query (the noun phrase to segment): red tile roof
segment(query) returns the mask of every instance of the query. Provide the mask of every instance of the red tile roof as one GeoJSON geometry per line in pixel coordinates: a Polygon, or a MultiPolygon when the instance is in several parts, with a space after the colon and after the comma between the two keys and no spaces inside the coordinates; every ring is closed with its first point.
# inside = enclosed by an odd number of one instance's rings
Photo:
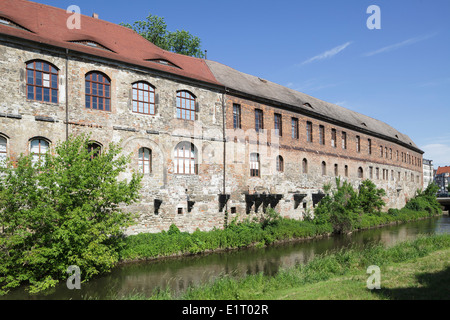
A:
{"type": "Polygon", "coordinates": [[[66,20],[73,15],[65,10],[24,0],[0,0],[0,16],[7,19],[28,30],[20,29],[0,24],[0,33],[42,43],[119,61],[162,71],[197,80],[214,84],[219,84],[203,59],[191,57],[166,51],[156,46],[139,35],[131,29],[99,19],[81,15],[81,29],[68,29],[66,20]],[[95,42],[110,50],[95,48],[72,42],[86,40],[95,42]],[[154,60],[156,59],[167,60],[180,68],[168,66],[145,60],[154,60]]]}
{"type": "Polygon", "coordinates": [[[446,166],[444,167],[438,167],[436,174],[437,175],[446,173],[450,173],[450,166],[446,166]]]}

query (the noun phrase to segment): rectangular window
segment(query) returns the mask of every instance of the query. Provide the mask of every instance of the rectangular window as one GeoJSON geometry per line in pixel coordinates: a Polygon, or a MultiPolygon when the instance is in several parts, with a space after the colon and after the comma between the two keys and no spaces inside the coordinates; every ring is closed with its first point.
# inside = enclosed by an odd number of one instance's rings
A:
{"type": "Polygon", "coordinates": [[[342,149],[347,149],[347,139],[346,132],[342,132],[342,149]]]}
{"type": "Polygon", "coordinates": [[[260,175],[260,163],[259,154],[257,153],[251,153],[250,156],[250,176],[253,177],[259,177],[260,175]]]}
{"type": "Polygon", "coordinates": [[[336,147],[336,129],[332,129],[331,132],[331,145],[332,147],[336,147]]]}
{"type": "Polygon", "coordinates": [[[312,123],[308,121],[306,124],[306,128],[307,142],[313,142],[313,132],[312,123]]]}
{"type": "Polygon", "coordinates": [[[376,179],[379,179],[379,168],[376,168],[376,179]]]}
{"type": "Polygon", "coordinates": [[[241,127],[241,106],[238,104],[233,104],[233,128],[236,129],[240,129],[241,127]]]}
{"type": "Polygon", "coordinates": [[[369,169],[369,178],[372,179],[373,179],[373,167],[370,166],[369,169]]]}
{"type": "Polygon", "coordinates": [[[263,111],[259,109],[255,109],[255,129],[257,133],[263,129],[263,111]]]}
{"type": "Polygon", "coordinates": [[[282,136],[282,118],[281,114],[275,114],[274,117],[274,124],[275,134],[279,136],[282,136]]]}
{"type": "Polygon", "coordinates": [[[319,144],[324,145],[325,145],[325,129],[323,125],[320,125],[319,128],[319,144]]]}
{"type": "Polygon", "coordinates": [[[370,139],[368,139],[368,154],[371,155],[372,153],[372,140],[370,139]]]}
{"type": "Polygon", "coordinates": [[[380,157],[383,158],[383,148],[384,147],[380,146],[380,157]]]}
{"type": "Polygon", "coordinates": [[[298,119],[296,118],[292,118],[291,124],[292,134],[292,138],[297,139],[299,138],[299,132],[298,119]]]}
{"type": "Polygon", "coordinates": [[[359,153],[361,151],[360,136],[356,136],[356,151],[359,153]]]}

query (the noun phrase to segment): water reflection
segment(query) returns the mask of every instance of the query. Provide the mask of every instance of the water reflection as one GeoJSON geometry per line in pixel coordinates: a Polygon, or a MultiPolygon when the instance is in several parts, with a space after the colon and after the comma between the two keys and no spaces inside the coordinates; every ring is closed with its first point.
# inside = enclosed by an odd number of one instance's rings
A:
{"type": "Polygon", "coordinates": [[[86,283],[82,283],[81,290],[68,290],[64,283],[44,293],[34,295],[30,295],[18,289],[2,299],[104,299],[138,293],[148,296],[155,290],[168,287],[177,292],[183,291],[190,286],[211,281],[222,275],[229,275],[237,277],[263,272],[268,275],[272,275],[276,273],[282,268],[306,263],[316,255],[322,254],[340,248],[365,245],[369,243],[381,243],[390,246],[396,243],[416,238],[419,234],[438,233],[450,233],[450,219],[448,215],[416,222],[357,232],[351,235],[331,237],[298,242],[293,242],[259,249],[255,248],[228,252],[171,259],[156,262],[136,263],[124,265],[116,268],[110,273],[86,283]]]}

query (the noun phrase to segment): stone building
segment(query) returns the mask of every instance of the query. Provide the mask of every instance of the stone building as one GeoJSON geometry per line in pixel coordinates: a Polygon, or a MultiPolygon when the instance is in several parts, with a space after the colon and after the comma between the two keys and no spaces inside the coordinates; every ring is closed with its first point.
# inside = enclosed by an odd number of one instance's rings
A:
{"type": "Polygon", "coordinates": [[[333,182],[336,176],[349,180],[356,188],[365,179],[370,179],[387,191],[387,207],[401,207],[423,183],[422,151],[406,136],[385,123],[254,76],[245,74],[217,62],[180,55],[162,50],[129,29],[93,17],[79,16],[79,30],[70,24],[73,14],[57,8],[22,0],[3,0],[0,4],[0,71],[2,75],[0,105],[0,156],[15,158],[22,153],[33,153],[36,157],[45,152],[52,152],[52,146],[72,134],[91,133],[93,148],[104,149],[111,142],[120,142],[125,152],[133,155],[130,168],[121,178],[126,179],[134,169],[144,174],[141,201],[127,209],[141,213],[138,224],[128,230],[128,234],[166,230],[173,222],[182,230],[193,232],[197,227],[203,230],[223,227],[227,211],[228,219],[258,215],[267,207],[273,207],[284,216],[300,219],[321,200],[323,183],[333,182]]]}

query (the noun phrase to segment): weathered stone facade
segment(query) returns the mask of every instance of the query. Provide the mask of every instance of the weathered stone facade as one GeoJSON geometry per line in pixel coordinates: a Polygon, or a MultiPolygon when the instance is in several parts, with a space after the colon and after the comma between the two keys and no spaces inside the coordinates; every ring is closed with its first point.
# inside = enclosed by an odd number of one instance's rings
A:
{"type": "Polygon", "coordinates": [[[94,54],[36,42],[6,35],[0,32],[0,90],[0,135],[7,140],[6,153],[15,160],[21,153],[30,154],[30,141],[35,138],[45,139],[51,147],[71,134],[90,133],[92,139],[104,148],[111,142],[120,142],[124,153],[131,154],[132,163],[120,179],[127,179],[133,170],[138,170],[138,150],[143,147],[151,149],[151,172],[144,174],[141,201],[126,209],[139,213],[139,223],[127,230],[128,234],[166,230],[174,223],[183,231],[207,230],[224,227],[225,212],[229,213],[228,219],[250,217],[260,214],[267,206],[272,206],[284,216],[299,219],[319,201],[324,183],[333,183],[336,175],[349,180],[356,189],[363,179],[368,178],[387,191],[387,207],[401,207],[422,185],[422,153],[415,146],[384,137],[382,133],[359,129],[341,122],[337,124],[318,116],[269,99],[255,96],[242,90],[241,94],[229,93],[227,86],[173,73],[150,68],[94,54]],[[29,100],[26,93],[26,63],[37,60],[49,63],[58,70],[58,103],[29,100]],[[85,75],[92,71],[99,71],[111,80],[110,91],[111,111],[92,110],[85,107],[85,75]],[[146,115],[132,112],[132,85],[139,81],[144,81],[155,88],[155,115],[146,115]],[[174,149],[181,142],[192,143],[195,147],[197,174],[176,174],[174,166],[174,149]],[[196,101],[195,120],[184,120],[177,117],[176,95],[179,90],[186,90],[194,96],[196,101]],[[250,176],[250,153],[259,153],[259,176],[250,176]],[[255,130],[255,108],[263,112],[263,129],[257,134],[255,130]],[[233,128],[233,104],[240,105],[240,128],[233,128]],[[277,135],[274,129],[274,113],[280,114],[282,121],[282,136],[277,135]],[[298,119],[298,138],[292,138],[291,118],[298,119]],[[306,122],[312,122],[312,143],[306,140],[306,122]],[[283,170],[277,170],[276,160],[280,154],[283,158],[283,170]],[[346,148],[342,148],[342,132],[346,133],[346,148]],[[336,130],[336,141],[331,145],[332,129],[336,130]],[[324,132],[324,144],[319,141],[320,129],[324,132]],[[357,135],[361,146],[356,150],[357,135]],[[371,155],[367,150],[371,139],[371,155]],[[304,158],[308,165],[304,169],[304,158]]]}

